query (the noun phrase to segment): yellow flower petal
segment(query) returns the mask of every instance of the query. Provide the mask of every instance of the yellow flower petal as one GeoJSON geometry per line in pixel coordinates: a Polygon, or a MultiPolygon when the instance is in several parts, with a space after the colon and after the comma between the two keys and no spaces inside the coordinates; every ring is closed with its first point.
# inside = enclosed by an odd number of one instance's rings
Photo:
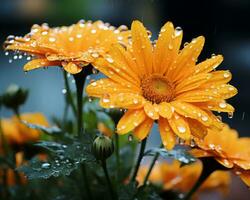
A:
{"type": "Polygon", "coordinates": [[[195,89],[199,87],[203,84],[207,82],[210,79],[211,75],[209,74],[207,74],[203,73],[205,74],[200,74],[189,77],[181,82],[181,83],[176,86],[176,92],[177,90],[176,94],[178,94],[195,89]]]}
{"type": "Polygon", "coordinates": [[[115,93],[112,95],[104,94],[101,99],[100,101],[100,105],[105,108],[115,108],[137,109],[142,107],[144,103],[144,98],[141,96],[137,94],[131,93],[121,93],[115,94],[115,93]]]}
{"type": "Polygon", "coordinates": [[[223,56],[222,55],[218,55],[216,56],[212,56],[211,58],[206,60],[202,62],[197,65],[196,64],[195,70],[196,68],[195,72],[196,74],[201,73],[206,73],[211,71],[217,68],[223,60],[223,56]]]}
{"type": "Polygon", "coordinates": [[[167,76],[172,80],[170,81],[176,82],[182,80],[190,75],[190,74],[194,69],[194,67],[196,60],[198,57],[203,47],[205,39],[203,39],[205,38],[201,36],[199,37],[194,39],[187,45],[182,49],[176,60],[171,66],[167,74],[167,76]],[[182,69],[185,68],[185,70],[182,69]]]}
{"type": "Polygon", "coordinates": [[[118,123],[117,128],[117,133],[120,134],[125,134],[131,131],[136,127],[139,125],[145,120],[146,116],[144,110],[140,109],[141,110],[128,110],[123,116],[118,123]]]}
{"type": "Polygon", "coordinates": [[[64,69],[69,73],[73,74],[80,73],[78,72],[82,71],[82,67],[80,67],[72,62],[66,63],[63,62],[62,64],[64,69]]]}
{"type": "Polygon", "coordinates": [[[185,140],[189,140],[191,135],[190,129],[188,125],[188,124],[185,119],[178,115],[179,114],[174,113],[171,119],[168,120],[170,126],[176,135],[177,135],[181,138],[185,140]]]}
{"type": "Polygon", "coordinates": [[[58,64],[61,65],[57,62],[51,62],[46,59],[37,59],[33,60],[29,62],[25,65],[23,69],[24,71],[28,71],[39,68],[44,67],[53,66],[57,66],[58,64]]]}
{"type": "Polygon", "coordinates": [[[239,173],[241,174],[239,175],[242,181],[249,187],[250,187],[250,171],[244,171],[239,173]]]}
{"type": "Polygon", "coordinates": [[[140,66],[140,70],[143,72],[151,73],[153,71],[152,67],[152,57],[153,53],[152,52],[152,48],[150,40],[149,40],[147,32],[145,28],[141,22],[137,21],[133,21],[131,28],[132,36],[132,43],[133,53],[135,57],[137,65],[138,66],[140,66]]]}
{"type": "Polygon", "coordinates": [[[161,137],[162,142],[165,148],[169,150],[171,150],[175,145],[175,139],[176,139],[175,135],[172,130],[170,126],[169,125],[167,120],[161,117],[160,117],[158,121],[159,125],[159,129],[161,137]]]}
{"type": "Polygon", "coordinates": [[[136,137],[141,140],[142,140],[146,137],[147,137],[153,125],[154,120],[150,119],[152,118],[147,117],[146,118],[140,125],[135,128],[133,132],[136,137]]]}
{"type": "Polygon", "coordinates": [[[134,93],[134,91],[115,82],[110,79],[106,78],[105,78],[93,82],[89,84],[86,88],[86,92],[91,96],[98,97],[103,97],[103,95],[107,94],[111,94],[110,95],[114,93],[114,94],[121,93],[134,93]]]}
{"type": "Polygon", "coordinates": [[[151,103],[150,102],[146,102],[144,106],[144,110],[148,117],[149,117],[155,120],[159,118],[159,112],[158,114],[159,110],[157,109],[157,105],[155,106],[151,103]]]}
{"type": "Polygon", "coordinates": [[[171,102],[171,104],[175,109],[176,112],[183,116],[198,120],[198,121],[206,126],[208,126],[210,125],[212,121],[209,116],[206,112],[200,109],[198,109],[200,108],[192,105],[192,104],[179,101],[175,101],[171,102]]]}
{"type": "Polygon", "coordinates": [[[173,41],[174,27],[172,23],[171,22],[167,22],[161,29],[158,40],[157,39],[156,47],[154,51],[154,72],[159,73],[159,72],[162,73],[162,71],[166,71],[169,66],[172,62],[173,58],[177,55],[178,51],[173,50],[173,41]]]}
{"type": "Polygon", "coordinates": [[[159,111],[159,115],[163,117],[164,118],[170,119],[171,118],[173,113],[173,109],[170,104],[171,103],[163,102],[159,104],[158,107],[159,111]]]}
{"type": "Polygon", "coordinates": [[[193,136],[199,138],[199,139],[203,139],[207,134],[208,130],[207,132],[207,127],[200,123],[196,120],[192,119],[187,119],[190,129],[191,132],[193,136]]]}

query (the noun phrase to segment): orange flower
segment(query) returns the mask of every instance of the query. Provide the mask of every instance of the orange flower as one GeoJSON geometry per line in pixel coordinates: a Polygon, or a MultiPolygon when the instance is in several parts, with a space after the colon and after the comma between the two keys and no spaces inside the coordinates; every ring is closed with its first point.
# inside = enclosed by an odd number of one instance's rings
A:
{"type": "Polygon", "coordinates": [[[222,131],[215,131],[209,130],[207,136],[202,140],[196,139],[197,148],[191,150],[192,154],[197,157],[212,157],[222,165],[225,167],[234,171],[236,175],[239,175],[244,182],[250,187],[250,148],[249,150],[250,142],[250,138],[239,138],[237,132],[229,127],[230,126],[225,125],[222,131]]]}
{"type": "MultiPolygon", "coordinates": [[[[11,144],[24,144],[25,142],[34,141],[38,140],[40,135],[40,131],[33,129],[28,128],[28,127],[21,122],[20,121],[16,116],[14,116],[10,119],[5,119],[1,120],[1,124],[3,133],[7,141],[11,144]]],[[[27,114],[23,114],[20,116],[21,120],[26,121],[29,123],[37,124],[38,125],[47,126],[49,125],[45,117],[40,113],[25,113],[27,114]]]]}
{"type": "Polygon", "coordinates": [[[228,84],[231,78],[231,74],[228,70],[212,71],[224,60],[221,55],[215,56],[200,63],[196,64],[197,59],[203,47],[204,41],[204,37],[199,37],[194,39],[181,50],[182,31],[178,28],[174,29],[172,23],[168,22],[162,27],[159,37],[155,45],[151,44],[146,30],[142,24],[138,21],[134,21],[131,28],[132,36],[132,46],[125,49],[119,45],[115,45],[104,58],[98,59],[94,66],[108,77],[91,83],[87,88],[87,93],[91,96],[100,98],[100,105],[106,108],[121,108],[128,109],[117,125],[117,133],[124,134],[133,131],[135,136],[141,140],[147,137],[155,120],[158,121],[160,133],[164,146],[169,149],[174,147],[176,139],[176,135],[183,139],[187,140],[191,140],[191,134],[196,137],[203,138],[207,132],[207,128],[222,128],[222,124],[211,111],[231,112],[235,109],[224,101],[237,93],[237,89],[228,84]]]}
{"type": "MultiPolygon", "coordinates": [[[[17,181],[17,178],[15,174],[14,170],[9,168],[9,169],[6,170],[6,181],[8,186],[12,186],[16,185],[17,181]]],[[[17,152],[15,156],[16,162],[16,167],[18,167],[22,165],[23,163],[23,156],[24,158],[23,152],[18,152],[18,154],[17,152]]],[[[25,176],[21,173],[18,173],[20,180],[19,179],[20,183],[21,184],[25,184],[27,180],[26,180],[25,176]]],[[[3,184],[3,180],[4,172],[1,168],[0,173],[0,184],[3,184]]]]}
{"type": "MultiPolygon", "coordinates": [[[[181,167],[180,163],[178,161],[174,161],[174,162],[170,164],[166,162],[158,163],[154,167],[148,180],[153,183],[162,185],[164,190],[177,190],[181,192],[188,192],[197,181],[201,173],[202,168],[202,164],[199,162],[181,167]]],[[[224,193],[228,187],[230,183],[230,176],[228,172],[220,171],[216,171],[211,174],[207,180],[203,183],[199,190],[201,191],[206,190],[213,189],[217,189],[224,193]]],[[[137,178],[138,183],[142,184],[145,176],[148,170],[148,166],[142,166],[139,171],[137,178]]]]}
{"type": "Polygon", "coordinates": [[[61,66],[68,72],[72,74],[79,73],[83,67],[89,64],[94,64],[96,59],[101,55],[104,55],[109,49],[112,44],[118,43],[126,44],[130,33],[131,32],[123,30],[127,30],[125,26],[121,26],[117,29],[110,25],[101,21],[97,21],[93,23],[89,21],[85,22],[82,20],[68,27],[65,26],[61,27],[51,28],[46,24],[40,25],[33,25],[31,32],[23,37],[17,37],[13,38],[11,37],[5,42],[6,46],[6,50],[11,50],[28,53],[29,54],[35,55],[35,58],[24,66],[24,70],[27,71],[41,67],[56,66],[61,66]]]}

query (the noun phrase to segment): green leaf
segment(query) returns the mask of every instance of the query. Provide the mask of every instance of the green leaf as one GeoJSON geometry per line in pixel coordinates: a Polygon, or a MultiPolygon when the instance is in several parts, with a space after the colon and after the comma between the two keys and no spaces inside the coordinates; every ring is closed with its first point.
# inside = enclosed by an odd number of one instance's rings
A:
{"type": "Polygon", "coordinates": [[[30,179],[42,178],[46,179],[52,176],[56,177],[60,175],[70,175],[71,172],[79,167],[81,163],[94,163],[97,161],[91,151],[92,142],[88,141],[80,142],[74,139],[71,143],[63,144],[55,142],[43,141],[36,144],[36,145],[41,147],[47,150],[49,154],[47,160],[43,161],[36,157],[30,160],[27,164],[22,166],[17,169],[22,172],[30,179]]]}
{"type": "Polygon", "coordinates": [[[60,128],[55,126],[51,127],[47,127],[35,124],[29,123],[25,121],[22,121],[22,123],[23,123],[28,127],[32,129],[36,129],[41,131],[45,133],[45,134],[52,135],[52,136],[59,135],[63,134],[63,132],[60,128]]]}
{"type": "Polygon", "coordinates": [[[179,161],[184,164],[188,164],[192,163],[196,161],[196,158],[189,154],[186,149],[174,149],[169,151],[163,148],[154,148],[150,149],[144,153],[144,156],[153,156],[158,153],[163,157],[166,158],[171,158],[179,161]]]}

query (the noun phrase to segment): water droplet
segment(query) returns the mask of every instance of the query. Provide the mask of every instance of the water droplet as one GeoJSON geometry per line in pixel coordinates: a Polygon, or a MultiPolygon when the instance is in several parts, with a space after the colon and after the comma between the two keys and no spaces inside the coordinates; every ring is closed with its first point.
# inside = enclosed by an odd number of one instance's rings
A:
{"type": "Polygon", "coordinates": [[[45,169],[49,168],[50,167],[50,163],[43,163],[41,167],[45,169]]]}
{"type": "Polygon", "coordinates": [[[62,94],[66,94],[67,92],[68,91],[64,88],[63,90],[62,88],[62,94]]]}
{"type": "Polygon", "coordinates": [[[109,63],[113,63],[114,61],[111,57],[107,57],[106,59],[109,63]]]}
{"type": "Polygon", "coordinates": [[[16,55],[12,58],[15,60],[19,57],[16,55]]]}
{"type": "Polygon", "coordinates": [[[97,32],[96,29],[92,29],[91,32],[93,34],[95,34],[97,32]]]}
{"type": "Polygon", "coordinates": [[[5,53],[5,56],[8,56],[9,54],[9,52],[7,50],[5,53]]]}
{"type": "Polygon", "coordinates": [[[99,57],[99,54],[96,52],[95,52],[91,54],[92,57],[97,58],[99,57]]]}
{"type": "Polygon", "coordinates": [[[49,40],[51,42],[55,42],[56,40],[56,38],[52,37],[50,37],[49,40]]]}
{"type": "Polygon", "coordinates": [[[133,139],[133,135],[130,134],[128,137],[128,141],[130,141],[130,143],[133,139]]]}
{"type": "Polygon", "coordinates": [[[109,103],[110,101],[110,99],[108,98],[104,98],[101,100],[105,103],[109,103]]]}
{"type": "Polygon", "coordinates": [[[209,148],[211,148],[213,151],[215,148],[215,144],[209,144],[209,146],[208,144],[209,148]]]}
{"type": "Polygon", "coordinates": [[[177,128],[180,133],[185,133],[186,132],[186,128],[182,126],[178,126],[177,128]]]}
{"type": "Polygon", "coordinates": [[[194,139],[191,139],[190,141],[190,145],[191,147],[195,147],[196,145],[196,143],[194,139]]]}
{"type": "Polygon", "coordinates": [[[182,28],[180,27],[176,27],[175,29],[174,36],[176,37],[180,36],[182,32],[182,28]]]}
{"type": "Polygon", "coordinates": [[[222,103],[219,103],[219,107],[222,108],[226,108],[227,106],[228,105],[224,102],[220,102],[222,103]]]}
{"type": "Polygon", "coordinates": [[[93,74],[98,74],[100,72],[95,68],[93,66],[92,71],[93,74]]]}
{"type": "Polygon", "coordinates": [[[244,120],[245,116],[245,111],[244,113],[243,111],[241,120],[244,120]]]}
{"type": "Polygon", "coordinates": [[[228,118],[232,119],[233,118],[233,114],[235,113],[232,112],[228,112],[228,118]]]}
{"type": "Polygon", "coordinates": [[[171,44],[169,44],[168,47],[171,51],[173,49],[173,45],[171,44]]]}
{"type": "Polygon", "coordinates": [[[208,121],[208,117],[204,115],[201,117],[202,121],[208,121]]]}
{"type": "Polygon", "coordinates": [[[227,72],[223,74],[224,79],[225,78],[227,78],[231,75],[227,72]]]}
{"type": "Polygon", "coordinates": [[[14,61],[11,59],[10,58],[8,62],[11,63],[14,61]]]}
{"type": "Polygon", "coordinates": [[[28,56],[26,59],[27,61],[31,60],[31,56],[28,56]]]}

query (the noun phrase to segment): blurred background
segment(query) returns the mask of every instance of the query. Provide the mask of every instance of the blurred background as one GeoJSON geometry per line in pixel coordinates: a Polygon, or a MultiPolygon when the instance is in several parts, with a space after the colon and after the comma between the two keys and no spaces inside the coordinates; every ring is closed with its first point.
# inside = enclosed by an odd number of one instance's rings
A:
{"type": "MultiPolygon", "coordinates": [[[[34,24],[40,24],[45,22],[52,26],[69,25],[76,22],[81,19],[92,20],[96,20],[100,19],[113,25],[118,26],[122,24],[129,26],[134,19],[138,19],[143,22],[145,26],[153,32],[153,37],[156,38],[161,26],[168,20],[173,22],[175,26],[180,26],[184,31],[184,37],[183,41],[189,41],[196,36],[203,35],[206,37],[206,43],[203,51],[199,59],[200,61],[214,54],[224,54],[224,61],[219,69],[230,69],[233,75],[233,80],[230,82],[239,89],[239,94],[230,101],[236,109],[234,116],[231,120],[225,115],[223,120],[229,123],[234,128],[238,130],[241,136],[250,136],[250,96],[249,92],[250,80],[250,27],[248,21],[250,18],[250,0],[222,0],[196,1],[192,0],[186,1],[154,0],[1,0],[0,9],[0,43],[2,44],[8,35],[23,35],[30,31],[30,27],[34,24]]],[[[2,48],[0,51],[0,95],[10,83],[14,83],[30,89],[30,96],[26,105],[22,107],[21,111],[30,112],[44,112],[47,117],[54,115],[58,116],[62,115],[64,104],[62,71],[57,68],[46,70],[37,70],[24,74],[22,70],[22,65],[27,61],[24,59],[14,59],[10,56],[6,56],[2,48]]],[[[250,191],[235,177],[234,183],[231,188],[230,195],[224,199],[230,199],[246,200],[250,198],[250,191]]],[[[203,199],[223,199],[216,194],[204,195],[203,199]]],[[[6,110],[2,110],[1,116],[7,117],[12,114],[6,110]]]]}

